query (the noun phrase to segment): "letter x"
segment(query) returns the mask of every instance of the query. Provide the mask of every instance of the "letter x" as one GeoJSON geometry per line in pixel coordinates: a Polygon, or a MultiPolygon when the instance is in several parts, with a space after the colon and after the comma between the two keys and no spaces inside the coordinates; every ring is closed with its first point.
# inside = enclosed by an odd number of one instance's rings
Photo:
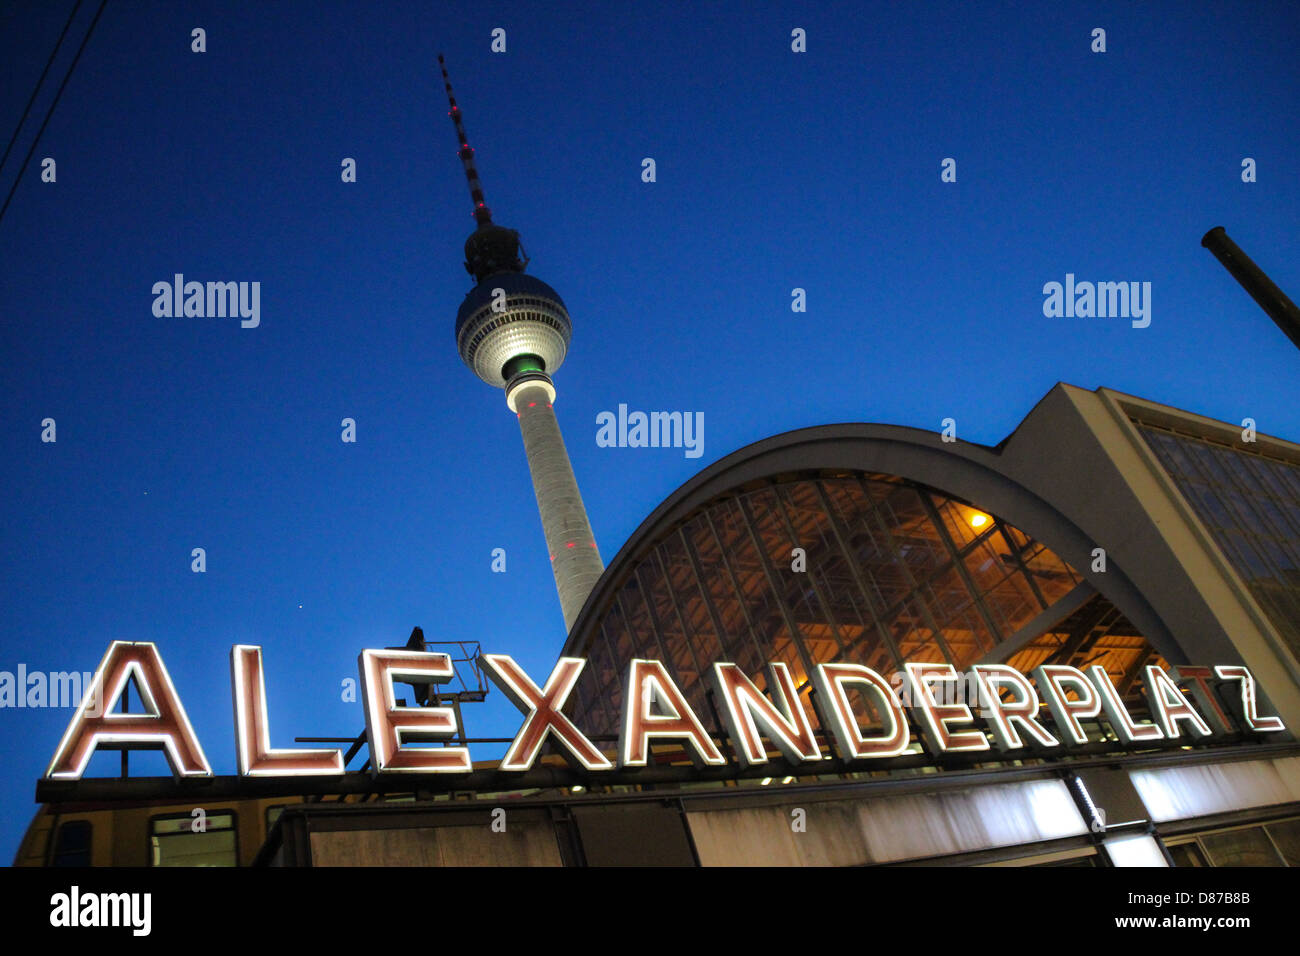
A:
{"type": "Polygon", "coordinates": [[[610,770],[613,765],[561,711],[586,664],[586,659],[561,657],[547,680],[545,689],[539,689],[518,664],[508,655],[486,654],[481,656],[487,675],[502,692],[527,717],[498,766],[502,771],[525,771],[531,768],[537,757],[548,733],[554,733],[556,737],[587,771],[610,770]]]}

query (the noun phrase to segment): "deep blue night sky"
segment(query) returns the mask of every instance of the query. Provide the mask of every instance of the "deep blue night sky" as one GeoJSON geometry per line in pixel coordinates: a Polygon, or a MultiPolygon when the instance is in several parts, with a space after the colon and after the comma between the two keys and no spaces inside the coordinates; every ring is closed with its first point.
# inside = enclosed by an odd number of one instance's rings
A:
{"type": "MultiPolygon", "coordinates": [[[[776,432],[828,422],[869,421],[936,429],[950,416],[966,440],[997,444],[1056,382],[1114,389],[1300,440],[1300,355],[1198,240],[1219,224],[1294,298],[1298,296],[1300,18],[1292,4],[1031,3],[784,4],[134,3],[110,1],[0,225],[0,670],[93,670],[112,639],[157,641],[217,774],[234,772],[228,653],[236,641],[264,646],[273,742],[361,731],[361,705],[340,700],[361,648],[401,644],[417,623],[431,640],[468,640],[515,656],[540,682],[565,636],[515,417],[457,358],[451,327],[469,283],[460,249],[474,222],[435,58],[444,51],[495,219],[521,231],[535,273],[563,295],[576,326],[555,409],[606,561],[659,502],[710,461],[776,432]],[[180,271],[189,279],[261,282],[261,326],[244,329],[236,318],[155,318],[151,287],[180,271]],[[595,416],[618,408],[704,412],[704,457],[688,460],[681,449],[597,448],[595,416]],[[1151,325],[1142,330],[1121,318],[1045,318],[1042,286],[1069,273],[1081,280],[1151,282],[1151,325]],[[358,182],[340,182],[342,158],[357,159],[358,182]],[[957,183],[939,181],[943,158],[957,159],[957,183]],[[207,30],[207,53],[190,52],[192,28],[207,30]],[[507,53],[489,52],[494,27],[506,29],[507,53]],[[342,418],[357,420],[357,443],[340,441],[342,418]],[[1090,52],[1092,28],[1107,30],[1107,52],[1090,52]],[[1258,182],[1241,182],[1242,158],[1257,160],[1258,182]],[[495,547],[507,549],[507,574],[490,572],[495,547]],[[57,182],[42,183],[40,160],[57,160],[57,182]],[[189,570],[194,547],[206,549],[207,573],[189,570]],[[807,53],[791,52],[793,28],[807,30],[807,53]],[[656,159],[657,182],[641,182],[642,158],[656,159]],[[57,443],[40,441],[44,418],[57,420],[57,443]],[[791,312],[793,288],[806,289],[807,313],[791,312]]],[[[72,710],[0,709],[0,859],[10,859],[35,808],[33,793],[72,710]]],[[[18,1],[0,11],[0,133],[7,142],[72,5],[18,1]]],[[[98,4],[85,3],[0,179],[2,201],[98,4]]],[[[518,715],[498,692],[465,712],[473,736],[511,735],[518,715]]],[[[167,773],[160,756],[133,758],[138,773],[167,773]]],[[[115,775],[116,754],[95,757],[89,775],[115,775]]]]}

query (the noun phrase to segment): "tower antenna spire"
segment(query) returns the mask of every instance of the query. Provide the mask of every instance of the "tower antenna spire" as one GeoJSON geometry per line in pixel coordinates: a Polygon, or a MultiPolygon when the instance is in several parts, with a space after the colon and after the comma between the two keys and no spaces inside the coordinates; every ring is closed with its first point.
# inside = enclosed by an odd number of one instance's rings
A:
{"type": "Polygon", "coordinates": [[[487,205],[474,160],[474,151],[468,142],[460,109],[456,101],[446,68],[443,55],[439,53],[438,58],[449,103],[449,113],[455,126],[459,144],[458,154],[462,160],[474,207],[473,212],[478,227],[465,243],[465,268],[480,283],[488,276],[504,272],[522,272],[527,268],[528,258],[521,245],[518,232],[493,223],[491,211],[487,205]]]}
{"type": "Polygon", "coordinates": [[[491,212],[487,205],[474,161],[474,150],[468,143],[460,109],[457,104],[445,64],[444,56],[439,52],[438,59],[449,104],[449,113],[454,123],[459,143],[459,155],[463,163],[474,207],[473,215],[480,226],[492,224],[491,212]]]}

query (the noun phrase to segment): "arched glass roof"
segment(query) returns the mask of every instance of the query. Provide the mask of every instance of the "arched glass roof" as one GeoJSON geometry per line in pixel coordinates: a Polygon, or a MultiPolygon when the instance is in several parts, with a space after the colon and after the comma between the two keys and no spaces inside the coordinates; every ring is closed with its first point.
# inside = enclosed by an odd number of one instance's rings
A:
{"type": "Polygon", "coordinates": [[[701,718],[719,730],[704,676],[715,661],[736,662],[762,687],[767,662],[787,663],[807,700],[809,671],[816,663],[842,661],[865,664],[892,679],[905,661],[949,662],[961,671],[977,663],[1003,662],[1026,672],[1042,662],[1104,665],[1120,691],[1144,712],[1137,686],[1143,665],[1164,662],[1126,617],[1050,549],[994,514],[935,489],[888,474],[821,470],[767,478],[718,496],[655,534],[598,594],[599,606],[588,608],[570,651],[590,658],[578,690],[577,718],[595,733],[617,733],[627,663],[636,656],[663,660],[701,718]]]}

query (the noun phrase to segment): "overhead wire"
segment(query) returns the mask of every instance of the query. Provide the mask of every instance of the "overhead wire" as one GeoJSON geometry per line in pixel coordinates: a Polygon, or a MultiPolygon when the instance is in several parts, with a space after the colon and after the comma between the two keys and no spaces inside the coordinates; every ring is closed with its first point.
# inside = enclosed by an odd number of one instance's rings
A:
{"type": "Polygon", "coordinates": [[[76,0],[74,6],[35,86],[11,138],[3,154],[0,158],[0,172],[3,167],[30,113],[32,107],[49,71],[60,49],[69,29],[79,10],[83,0],[76,0]]]}
{"type": "Polygon", "coordinates": [[[105,8],[107,0],[101,0],[100,4],[83,40],[63,80],[27,153],[3,205],[0,209],[0,222],[1,222],[19,185],[44,131],[49,122],[68,83],[71,78],[105,8]]]}

